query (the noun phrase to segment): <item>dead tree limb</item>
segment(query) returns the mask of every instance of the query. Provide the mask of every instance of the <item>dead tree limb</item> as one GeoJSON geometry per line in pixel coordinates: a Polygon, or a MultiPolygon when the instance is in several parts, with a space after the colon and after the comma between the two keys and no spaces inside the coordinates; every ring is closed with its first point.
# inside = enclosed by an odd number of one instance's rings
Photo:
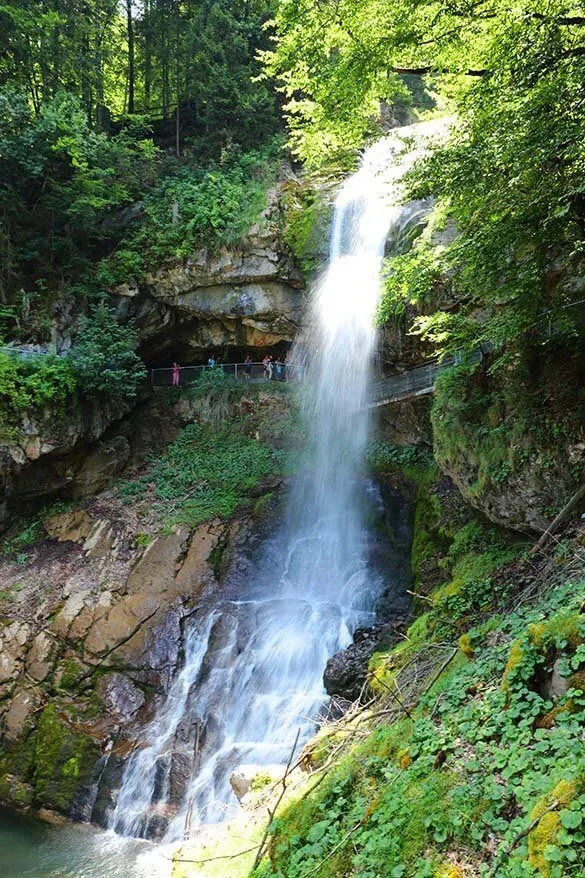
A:
{"type": "Polygon", "coordinates": [[[499,854],[494,865],[488,874],[487,878],[495,878],[502,863],[502,859],[507,857],[518,845],[537,825],[545,814],[556,809],[560,803],[560,799],[555,799],[550,806],[545,809],[540,815],[529,823],[522,831],[518,833],[506,849],[499,854]]]}
{"type": "Polygon", "coordinates": [[[530,554],[535,554],[543,549],[547,544],[551,537],[570,516],[573,512],[579,503],[585,496],[585,484],[579,488],[543,533],[537,542],[530,551],[530,554]]]}
{"type": "Polygon", "coordinates": [[[252,870],[253,873],[261,861],[264,854],[266,842],[274,816],[286,792],[287,786],[287,778],[289,773],[300,735],[301,728],[298,728],[293,745],[285,770],[282,780],[282,790],[275,804],[272,809],[268,808],[268,821],[255,858],[252,870]]]}

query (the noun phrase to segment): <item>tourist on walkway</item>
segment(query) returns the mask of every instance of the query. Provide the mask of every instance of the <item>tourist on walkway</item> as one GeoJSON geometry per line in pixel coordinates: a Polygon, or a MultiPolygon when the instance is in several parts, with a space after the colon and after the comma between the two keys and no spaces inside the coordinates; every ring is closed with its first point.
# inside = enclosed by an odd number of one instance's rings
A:
{"type": "Polygon", "coordinates": [[[278,355],[275,362],[276,380],[278,381],[282,381],[284,376],[284,366],[278,355]]]}
{"type": "Polygon", "coordinates": [[[272,376],[272,362],[270,356],[266,355],[262,362],[264,369],[264,380],[270,380],[272,376]]]}
{"type": "Polygon", "coordinates": [[[208,360],[208,366],[210,369],[214,369],[216,365],[216,360],[214,354],[211,354],[211,355],[208,360]]]}
{"type": "Polygon", "coordinates": [[[249,353],[245,360],[244,365],[245,380],[248,384],[251,380],[252,368],[252,359],[249,353]]]}
{"type": "Polygon", "coordinates": [[[180,378],[181,366],[175,361],[172,365],[172,386],[180,386],[180,378]]]}

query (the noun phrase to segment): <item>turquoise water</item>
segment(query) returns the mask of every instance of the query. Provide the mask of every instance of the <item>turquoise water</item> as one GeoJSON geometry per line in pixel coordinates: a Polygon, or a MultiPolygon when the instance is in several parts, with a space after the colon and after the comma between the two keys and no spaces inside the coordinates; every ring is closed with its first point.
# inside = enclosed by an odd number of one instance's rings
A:
{"type": "Polygon", "coordinates": [[[23,878],[27,876],[42,876],[46,878],[169,878],[171,867],[168,858],[172,852],[142,840],[123,838],[87,825],[71,824],[63,826],[51,826],[32,819],[17,817],[0,810],[0,878],[23,878]]]}

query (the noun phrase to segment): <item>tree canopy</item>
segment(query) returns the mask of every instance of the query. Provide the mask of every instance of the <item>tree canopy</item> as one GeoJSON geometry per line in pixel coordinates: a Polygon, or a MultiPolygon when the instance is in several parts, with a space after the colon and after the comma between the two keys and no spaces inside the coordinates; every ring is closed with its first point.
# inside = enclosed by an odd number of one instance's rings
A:
{"type": "Polygon", "coordinates": [[[268,72],[277,78],[285,95],[293,149],[309,164],[318,165],[357,147],[379,132],[376,109],[380,101],[395,101],[405,90],[405,73],[422,75],[441,108],[455,117],[448,145],[440,147],[414,173],[413,195],[433,194],[440,202],[443,219],[453,220],[460,234],[453,243],[438,250],[427,236],[390,271],[382,314],[400,313],[406,302],[419,303],[441,276],[448,276],[461,306],[449,313],[440,311],[419,320],[419,330],[443,349],[486,339],[503,345],[530,329],[549,308],[556,327],[576,332],[580,315],[569,308],[579,296],[579,284],[563,283],[565,276],[579,274],[584,240],[585,132],[585,11],[582,4],[562,0],[358,0],[323,2],[312,0],[282,0],[274,21],[276,44],[264,57],[268,72]]]}
{"type": "Polygon", "coordinates": [[[277,121],[275,100],[271,87],[254,81],[260,69],[255,53],[269,44],[262,26],[271,12],[271,0],[124,0],[123,4],[114,0],[42,0],[9,0],[0,7],[0,27],[4,36],[4,50],[0,59],[0,86],[9,85],[25,94],[36,116],[40,114],[44,105],[62,90],[77,95],[90,123],[108,130],[126,114],[142,114],[152,120],[172,120],[175,124],[159,124],[160,135],[180,151],[184,136],[202,152],[220,148],[232,139],[246,146],[255,144],[259,134],[273,131],[277,121]]]}

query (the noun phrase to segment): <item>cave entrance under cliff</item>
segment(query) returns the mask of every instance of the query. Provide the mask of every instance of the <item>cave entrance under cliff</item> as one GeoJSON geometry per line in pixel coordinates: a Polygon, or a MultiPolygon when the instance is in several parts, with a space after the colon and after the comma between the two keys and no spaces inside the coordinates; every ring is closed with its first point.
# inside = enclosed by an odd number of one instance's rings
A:
{"type": "Polygon", "coordinates": [[[292,345],[289,341],[280,341],[274,345],[258,346],[230,346],[226,345],[206,348],[195,351],[186,343],[179,342],[170,344],[165,349],[146,357],[144,357],[148,370],[170,368],[175,361],[183,367],[191,367],[206,366],[212,355],[218,365],[225,364],[243,364],[247,356],[251,355],[253,363],[261,363],[266,355],[282,359],[287,355],[292,345]]]}

